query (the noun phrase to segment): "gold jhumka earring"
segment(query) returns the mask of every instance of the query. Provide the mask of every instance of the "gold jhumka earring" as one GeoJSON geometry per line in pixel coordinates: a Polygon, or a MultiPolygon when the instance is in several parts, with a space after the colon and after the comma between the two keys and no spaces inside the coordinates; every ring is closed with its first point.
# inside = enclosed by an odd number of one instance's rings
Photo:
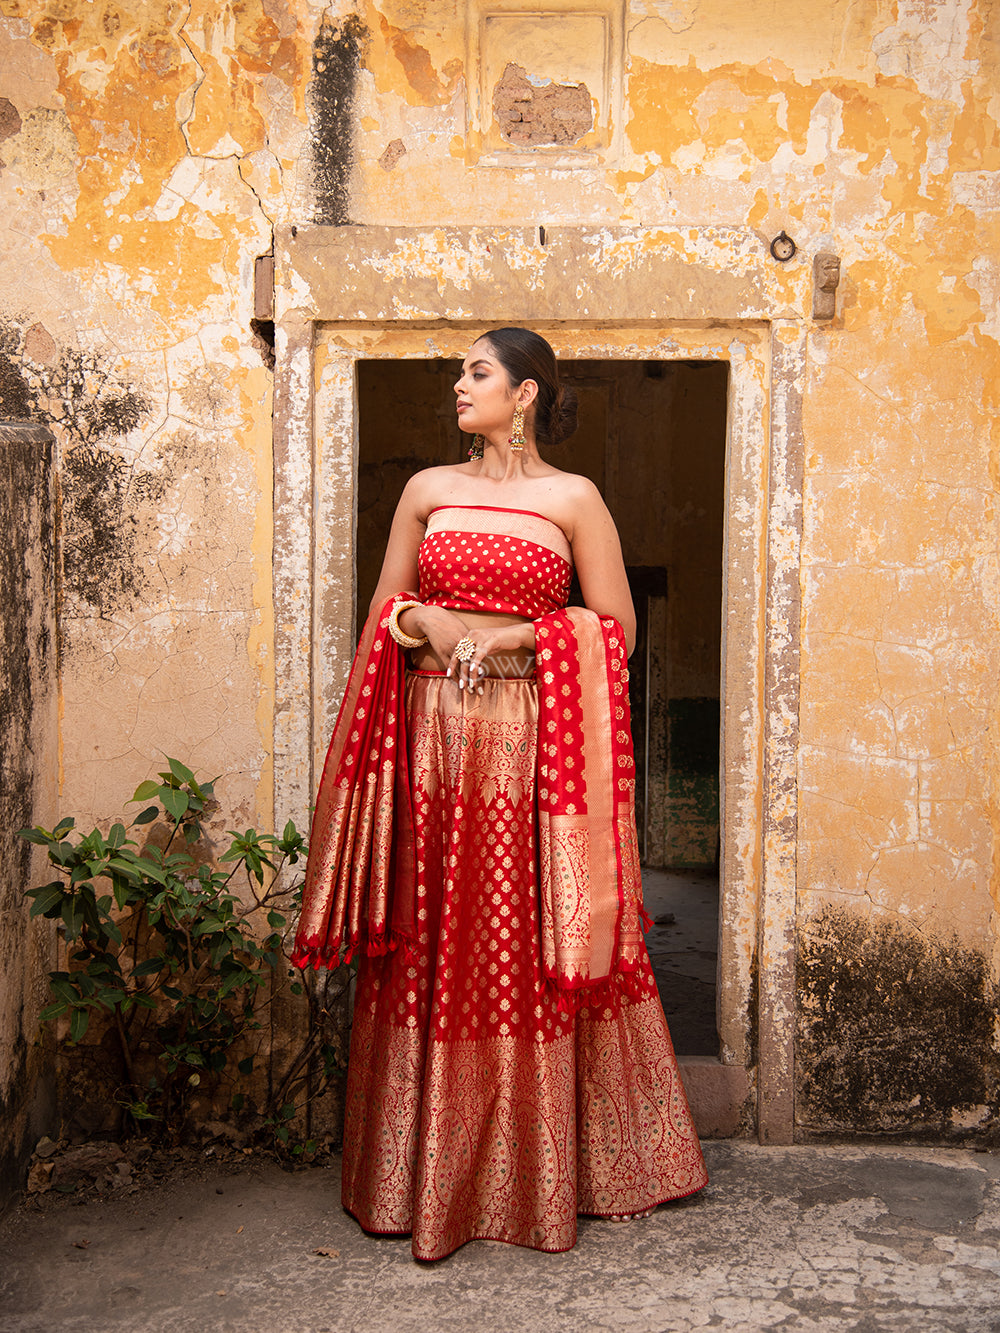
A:
{"type": "Polygon", "coordinates": [[[525,444],[524,427],[524,408],[518,403],[514,411],[512,427],[512,434],[508,440],[511,449],[517,452],[522,451],[525,444]]]}
{"type": "Polygon", "coordinates": [[[475,461],[481,460],[484,456],[484,438],[482,434],[476,434],[468,452],[468,460],[475,461]]]}

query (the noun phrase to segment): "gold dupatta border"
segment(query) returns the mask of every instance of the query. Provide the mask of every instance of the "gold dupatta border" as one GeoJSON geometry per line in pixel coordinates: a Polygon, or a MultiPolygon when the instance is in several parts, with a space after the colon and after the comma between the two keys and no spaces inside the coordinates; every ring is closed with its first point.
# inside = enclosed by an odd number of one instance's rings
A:
{"type": "Polygon", "coordinates": [[[292,958],[294,966],[334,967],[349,959],[363,943],[368,953],[379,953],[415,938],[415,877],[411,795],[403,693],[404,653],[388,633],[389,616],[396,601],[411,598],[402,592],[390,598],[366,620],[330,742],[314,812],[302,907],[292,958]]]}

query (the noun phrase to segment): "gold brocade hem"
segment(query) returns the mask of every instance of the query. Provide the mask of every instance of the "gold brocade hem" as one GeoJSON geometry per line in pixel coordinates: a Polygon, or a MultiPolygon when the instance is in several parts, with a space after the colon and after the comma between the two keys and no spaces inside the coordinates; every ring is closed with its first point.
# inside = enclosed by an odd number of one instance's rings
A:
{"type": "MultiPolygon", "coordinates": [[[[512,1037],[427,1044],[417,1030],[379,1021],[368,981],[362,977],[352,1045],[344,1155],[343,1204],[365,1230],[377,1234],[412,1235],[413,1256],[427,1260],[443,1258],[471,1239],[490,1239],[551,1252],[567,1251],[576,1241],[578,1215],[611,1216],[638,1212],[697,1193],[708,1180],[658,999],[623,1005],[615,1018],[592,1018],[586,1010],[575,1017],[575,1030],[551,1042],[512,1037]]],[[[383,971],[391,959],[366,960],[362,970],[383,971]]]]}

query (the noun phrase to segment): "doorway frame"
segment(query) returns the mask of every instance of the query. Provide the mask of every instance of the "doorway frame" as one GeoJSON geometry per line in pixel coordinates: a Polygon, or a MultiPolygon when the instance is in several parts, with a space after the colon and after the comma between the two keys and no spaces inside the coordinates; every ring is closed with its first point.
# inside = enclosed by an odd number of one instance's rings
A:
{"type": "Polygon", "coordinates": [[[755,1131],[765,1144],[794,1141],[794,959],[800,610],[799,562],[802,528],[802,403],[810,289],[807,267],[781,272],[756,233],[714,229],[659,232],[567,227],[542,239],[531,230],[320,228],[276,234],[273,590],[275,618],[274,804],[276,818],[306,821],[353,652],[358,445],[357,360],[462,356],[479,332],[502,323],[527,323],[550,339],[558,355],[594,360],[724,360],[730,365],[727,424],[720,779],[721,855],[719,1006],[720,1059],[682,1058],[684,1080],[694,1103],[715,1104],[718,1134],[755,1131]]]}

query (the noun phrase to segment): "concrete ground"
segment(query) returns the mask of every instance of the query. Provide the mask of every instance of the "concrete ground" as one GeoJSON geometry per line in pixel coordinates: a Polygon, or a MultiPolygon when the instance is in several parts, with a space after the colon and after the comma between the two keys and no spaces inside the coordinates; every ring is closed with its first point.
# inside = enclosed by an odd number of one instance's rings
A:
{"type": "Polygon", "coordinates": [[[705,1145],[713,1181],[701,1197],[660,1208],[649,1220],[619,1224],[582,1219],[576,1249],[553,1256],[489,1242],[472,1242],[447,1260],[428,1265],[412,1260],[407,1241],[368,1238],[340,1208],[337,1166],[286,1172],[270,1160],[247,1158],[226,1168],[206,1161],[96,1203],[47,1198],[40,1211],[19,1210],[0,1227],[0,1328],[5,1333],[475,1333],[604,1333],[677,1333],[706,1327],[753,1333],[762,1331],[1000,1331],[1000,1158],[957,1150],[851,1147],[762,1148],[746,1142],[720,1141],[705,1145]]]}

